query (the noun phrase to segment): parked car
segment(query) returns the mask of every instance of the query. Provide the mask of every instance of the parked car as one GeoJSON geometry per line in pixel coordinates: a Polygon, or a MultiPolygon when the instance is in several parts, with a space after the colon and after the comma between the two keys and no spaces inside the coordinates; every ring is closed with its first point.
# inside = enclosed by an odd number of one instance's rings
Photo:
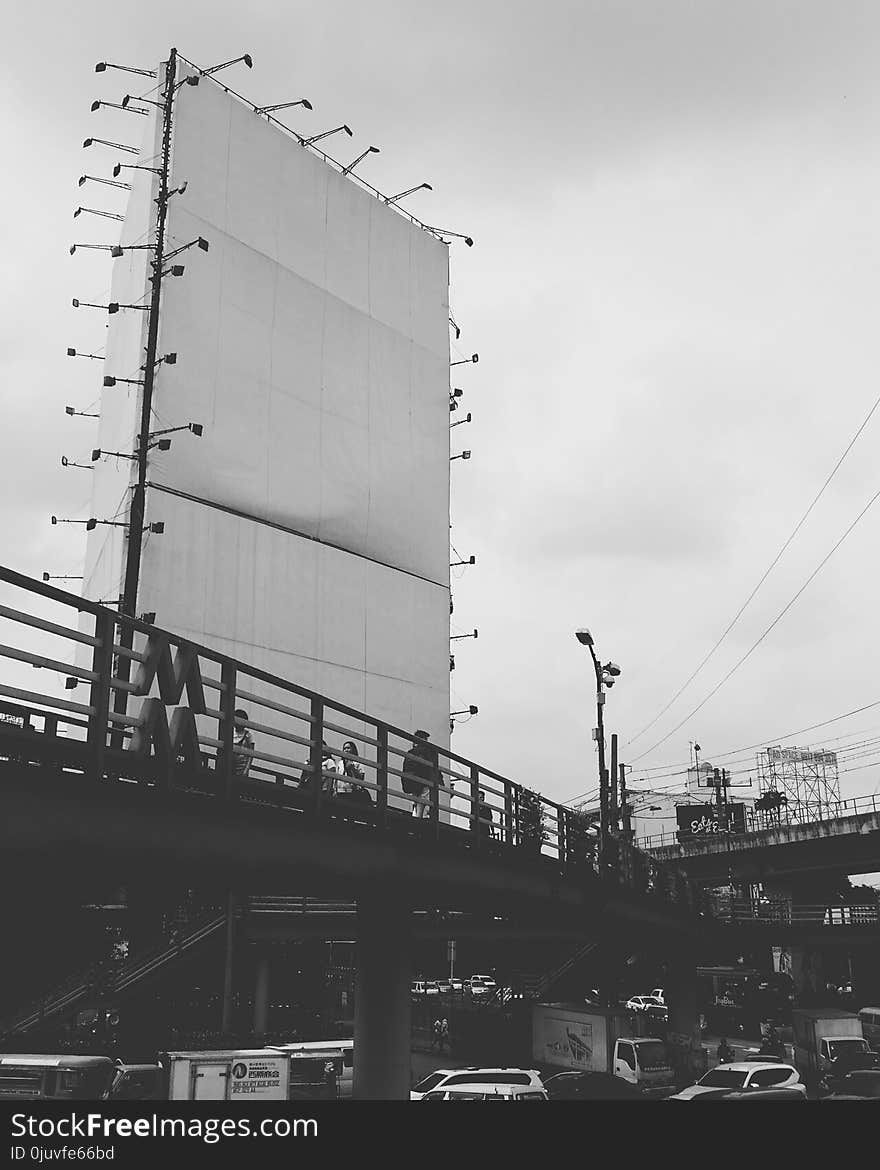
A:
{"type": "Polygon", "coordinates": [[[452,978],[450,981],[452,993],[462,993],[464,989],[464,982],[459,978],[452,978]]]}
{"type": "Polygon", "coordinates": [[[753,1088],[787,1088],[794,1087],[806,1097],[806,1086],[802,1083],[797,1069],[790,1064],[747,1061],[720,1064],[709,1071],[696,1083],[683,1089],[668,1099],[675,1100],[691,1100],[717,1089],[735,1090],[753,1088]]]}
{"type": "Polygon", "coordinates": [[[663,1008],[665,1005],[659,999],[652,995],[636,995],[627,1000],[625,1005],[628,1010],[635,1012],[640,1012],[645,1011],[649,1008],[663,1008]]]}
{"type": "Polygon", "coordinates": [[[472,1085],[519,1085],[542,1091],[544,1087],[540,1073],[536,1070],[529,1070],[517,1068],[478,1068],[474,1066],[462,1069],[439,1069],[429,1074],[412,1088],[410,1094],[410,1100],[421,1100],[429,1091],[447,1089],[457,1086],[466,1087],[472,1085]]]}
{"type": "Polygon", "coordinates": [[[643,1091],[636,1085],[630,1083],[615,1075],[599,1072],[563,1071],[546,1078],[543,1082],[551,1100],[647,1100],[643,1091]]]}
{"type": "Polygon", "coordinates": [[[439,1100],[472,1100],[491,1101],[504,1100],[527,1101],[549,1101],[547,1091],[532,1086],[491,1083],[474,1083],[472,1084],[436,1089],[425,1094],[422,1100],[434,1101],[439,1100]]]}
{"type": "Polygon", "coordinates": [[[470,994],[475,998],[490,996],[496,989],[496,983],[490,976],[473,975],[470,980],[469,985],[470,994]]]}
{"type": "Polygon", "coordinates": [[[440,994],[449,994],[452,990],[452,981],[449,979],[441,979],[437,981],[437,987],[440,994]]]}
{"type": "Polygon", "coordinates": [[[665,1005],[665,992],[663,988],[656,988],[651,991],[651,996],[659,1000],[663,1004],[665,1005]]]}
{"type": "Polygon", "coordinates": [[[832,1092],[821,1100],[880,1100],[880,1069],[859,1069],[850,1072],[838,1079],[832,1092]]]}

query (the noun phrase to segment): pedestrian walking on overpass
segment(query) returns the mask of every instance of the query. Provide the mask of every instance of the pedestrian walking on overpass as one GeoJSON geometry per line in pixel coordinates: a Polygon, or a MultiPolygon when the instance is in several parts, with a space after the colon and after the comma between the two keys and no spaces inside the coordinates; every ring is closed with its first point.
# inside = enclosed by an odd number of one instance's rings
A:
{"type": "Polygon", "coordinates": [[[485,793],[480,791],[478,796],[477,819],[476,826],[482,839],[494,839],[494,820],[492,808],[487,804],[485,793]]]}
{"type": "Polygon", "coordinates": [[[404,756],[402,771],[402,789],[412,800],[412,815],[417,818],[427,818],[430,814],[430,792],[432,785],[442,783],[439,771],[439,760],[437,748],[428,742],[430,737],[428,732],[420,729],[416,731],[413,746],[404,756]]]}
{"type": "MultiPolygon", "coordinates": [[[[247,778],[252,760],[251,753],[254,749],[254,740],[247,726],[239,726],[237,722],[233,731],[232,746],[232,765],[233,773],[236,777],[247,778]]],[[[241,720],[247,721],[250,717],[245,709],[236,709],[234,713],[236,721],[241,720]]],[[[217,766],[223,768],[223,751],[221,747],[217,759],[217,766]]]]}
{"type": "Polygon", "coordinates": [[[342,746],[342,751],[345,756],[355,756],[354,760],[347,758],[342,761],[344,776],[344,780],[340,780],[340,790],[350,802],[372,807],[372,798],[369,790],[364,784],[364,771],[358,757],[357,745],[352,741],[346,741],[342,746]]]}

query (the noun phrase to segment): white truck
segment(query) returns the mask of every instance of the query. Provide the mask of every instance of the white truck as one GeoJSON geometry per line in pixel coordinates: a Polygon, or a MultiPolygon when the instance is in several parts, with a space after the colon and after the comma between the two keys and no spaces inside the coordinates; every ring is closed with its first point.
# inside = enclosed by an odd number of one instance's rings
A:
{"type": "Polygon", "coordinates": [[[794,1048],[794,1062],[804,1083],[818,1085],[853,1068],[874,1065],[874,1057],[862,1031],[862,1023],[855,1013],[836,1008],[816,1008],[812,1009],[794,1009],[792,1013],[794,1048]]]}
{"type": "Polygon", "coordinates": [[[609,1073],[639,1087],[649,1096],[664,1096],[676,1091],[676,1078],[665,1043],[657,1038],[637,1038],[630,1035],[627,1014],[623,1011],[592,1006],[547,1003],[534,1005],[532,1020],[532,1058],[547,1071],[575,1070],[609,1073]]]}
{"type": "Polygon", "coordinates": [[[274,1049],[237,1050],[189,1052],[167,1052],[161,1062],[168,1067],[169,1100],[188,1101],[197,1100],[250,1102],[254,1101],[289,1100],[291,1055],[274,1049]]]}

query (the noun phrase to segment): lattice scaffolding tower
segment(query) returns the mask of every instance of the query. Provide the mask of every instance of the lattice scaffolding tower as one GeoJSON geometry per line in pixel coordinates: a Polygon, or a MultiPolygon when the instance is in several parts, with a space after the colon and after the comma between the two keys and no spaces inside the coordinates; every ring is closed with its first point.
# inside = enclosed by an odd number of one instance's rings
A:
{"type": "Polygon", "coordinates": [[[787,797],[788,805],[827,805],[840,801],[840,784],[837,757],[836,753],[822,750],[816,751],[794,747],[783,748],[777,745],[770,747],[757,754],[757,767],[761,794],[771,791],[780,792],[787,797]]]}

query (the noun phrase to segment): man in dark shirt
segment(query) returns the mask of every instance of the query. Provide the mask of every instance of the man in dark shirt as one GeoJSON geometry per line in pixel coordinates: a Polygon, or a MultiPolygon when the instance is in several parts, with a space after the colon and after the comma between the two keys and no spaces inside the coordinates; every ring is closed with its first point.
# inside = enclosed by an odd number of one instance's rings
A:
{"type": "Polygon", "coordinates": [[[412,800],[412,815],[418,818],[429,817],[430,803],[429,791],[433,784],[442,783],[438,766],[439,762],[437,748],[428,742],[430,733],[417,729],[413,746],[406,754],[403,760],[402,789],[412,800]]]}

